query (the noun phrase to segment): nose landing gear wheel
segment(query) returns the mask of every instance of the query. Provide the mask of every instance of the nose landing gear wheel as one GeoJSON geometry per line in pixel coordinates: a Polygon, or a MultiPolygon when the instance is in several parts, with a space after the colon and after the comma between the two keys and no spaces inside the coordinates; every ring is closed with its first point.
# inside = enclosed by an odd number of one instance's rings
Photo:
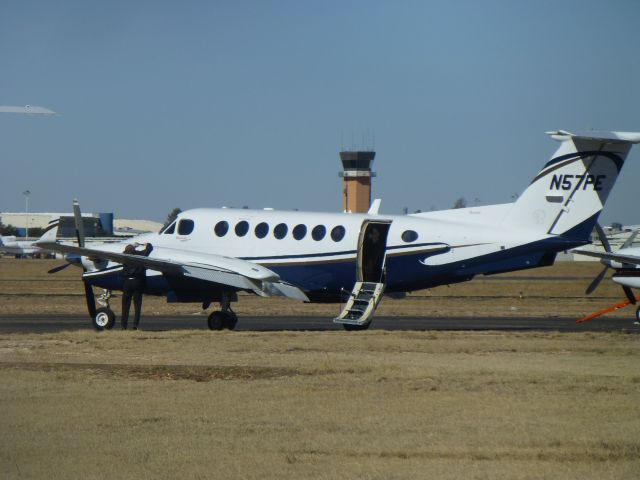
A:
{"type": "Polygon", "coordinates": [[[115,323],[115,313],[109,308],[104,307],[96,310],[96,312],[92,320],[93,325],[95,329],[99,331],[104,330],[108,330],[112,329],[115,323]]]}

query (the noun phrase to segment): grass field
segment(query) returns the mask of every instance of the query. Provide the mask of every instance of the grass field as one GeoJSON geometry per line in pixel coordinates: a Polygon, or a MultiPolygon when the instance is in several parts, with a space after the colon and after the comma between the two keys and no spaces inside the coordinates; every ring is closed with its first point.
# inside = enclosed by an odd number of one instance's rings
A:
{"type": "Polygon", "coordinates": [[[546,478],[637,479],[640,472],[640,384],[638,336],[622,334],[597,334],[366,332],[350,335],[339,332],[311,333],[180,332],[76,332],[46,335],[20,334],[0,336],[0,457],[2,478],[274,478],[365,478],[370,479],[459,478],[521,479],[546,478]]]}
{"type": "MultiPolygon", "coordinates": [[[[409,479],[422,478],[460,479],[636,479],[640,477],[640,340],[637,335],[621,333],[459,332],[309,332],[113,331],[99,333],[85,330],[48,334],[0,334],[0,479],[158,479],[189,478],[251,479],[313,478],[409,479]]],[[[418,293],[403,301],[382,301],[389,314],[531,315],[573,315],[615,302],[622,294],[605,280],[594,298],[585,299],[582,291],[599,269],[598,264],[562,264],[551,268],[495,277],[418,293]]],[[[77,270],[70,268],[55,276],[46,276],[45,271],[59,262],[1,260],[0,265],[0,314],[39,313],[48,306],[59,313],[84,313],[82,289],[77,270]]],[[[270,310],[332,315],[338,307],[264,301],[244,296],[237,311],[254,314],[270,310]]],[[[194,311],[194,305],[166,305],[159,300],[145,299],[146,314],[194,311]]]]}

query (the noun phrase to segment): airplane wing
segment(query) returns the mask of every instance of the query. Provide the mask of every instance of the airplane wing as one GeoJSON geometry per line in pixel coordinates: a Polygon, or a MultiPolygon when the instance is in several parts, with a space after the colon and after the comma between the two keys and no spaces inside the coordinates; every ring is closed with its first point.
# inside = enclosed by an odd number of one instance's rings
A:
{"type": "Polygon", "coordinates": [[[582,255],[614,261],[621,263],[626,264],[640,265],[640,257],[637,256],[627,255],[616,253],[597,252],[581,250],[574,250],[574,252],[582,255]]]}
{"type": "Polygon", "coordinates": [[[220,285],[224,285],[251,291],[261,296],[283,296],[304,301],[310,301],[305,293],[297,287],[282,281],[276,273],[260,265],[240,259],[211,254],[181,254],[185,261],[179,261],[161,257],[163,248],[155,249],[156,254],[154,258],[100,250],[45,241],[37,242],[37,246],[42,248],[63,253],[75,253],[91,259],[109,260],[117,263],[140,266],[167,274],[188,276],[220,285]]]}

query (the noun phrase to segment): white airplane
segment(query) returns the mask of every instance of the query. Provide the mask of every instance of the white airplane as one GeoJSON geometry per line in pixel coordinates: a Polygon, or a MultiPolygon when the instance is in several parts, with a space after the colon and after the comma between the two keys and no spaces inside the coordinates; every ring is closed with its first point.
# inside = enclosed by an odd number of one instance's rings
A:
{"type": "MultiPolygon", "coordinates": [[[[574,250],[579,254],[599,258],[604,268],[588,287],[586,293],[591,294],[597,287],[605,276],[609,268],[613,268],[615,271],[611,278],[614,282],[621,285],[625,294],[627,301],[618,304],[590,315],[581,319],[584,321],[588,320],[630,304],[635,305],[640,297],[633,293],[632,288],[640,289],[640,247],[631,247],[637,235],[640,231],[633,232],[620,249],[612,253],[610,245],[604,232],[600,226],[596,225],[597,232],[606,252],[598,252],[582,250],[574,250]]],[[[635,310],[636,322],[640,322],[640,306],[635,310]]]]}
{"type": "Polygon", "coordinates": [[[33,241],[19,240],[14,236],[2,236],[0,239],[0,252],[8,253],[17,257],[32,255],[43,252],[43,250],[37,246],[35,246],[33,241]]]}
{"type": "MultiPolygon", "coordinates": [[[[78,246],[62,245],[54,241],[56,230],[55,221],[38,242],[39,246],[65,254],[68,262],[82,266],[88,308],[96,329],[112,328],[116,317],[108,305],[96,310],[92,287],[99,286],[109,291],[122,289],[122,264],[140,265],[148,268],[146,294],[166,295],[168,302],[199,302],[206,308],[213,302],[220,302],[221,309],[207,317],[210,329],[234,328],[238,319],[230,307],[238,291],[252,292],[261,296],[283,296],[307,302],[346,302],[342,313],[334,320],[348,330],[367,329],[383,293],[397,297],[411,291],[470,280],[479,273],[485,275],[551,265],[557,253],[589,243],[590,234],[621,169],[632,144],[640,142],[640,133],[620,132],[589,132],[581,134],[557,131],[549,133],[561,146],[514,203],[405,215],[382,215],[373,209],[366,214],[230,209],[195,209],[182,212],[175,221],[156,234],[146,234],[121,243],[85,249],[82,231],[78,232],[78,246]],[[149,257],[123,254],[125,243],[152,243],[154,249],[149,257]]],[[[73,206],[78,220],[80,213],[77,204],[73,206]]]]}

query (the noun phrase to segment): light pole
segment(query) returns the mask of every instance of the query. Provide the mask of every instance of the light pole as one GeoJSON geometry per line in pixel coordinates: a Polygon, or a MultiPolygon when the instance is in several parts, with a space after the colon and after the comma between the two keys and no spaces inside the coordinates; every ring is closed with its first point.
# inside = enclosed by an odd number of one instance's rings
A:
{"type": "Polygon", "coordinates": [[[29,190],[26,190],[22,193],[25,197],[25,202],[26,222],[26,227],[25,238],[29,238],[29,197],[31,193],[29,190]]]}

